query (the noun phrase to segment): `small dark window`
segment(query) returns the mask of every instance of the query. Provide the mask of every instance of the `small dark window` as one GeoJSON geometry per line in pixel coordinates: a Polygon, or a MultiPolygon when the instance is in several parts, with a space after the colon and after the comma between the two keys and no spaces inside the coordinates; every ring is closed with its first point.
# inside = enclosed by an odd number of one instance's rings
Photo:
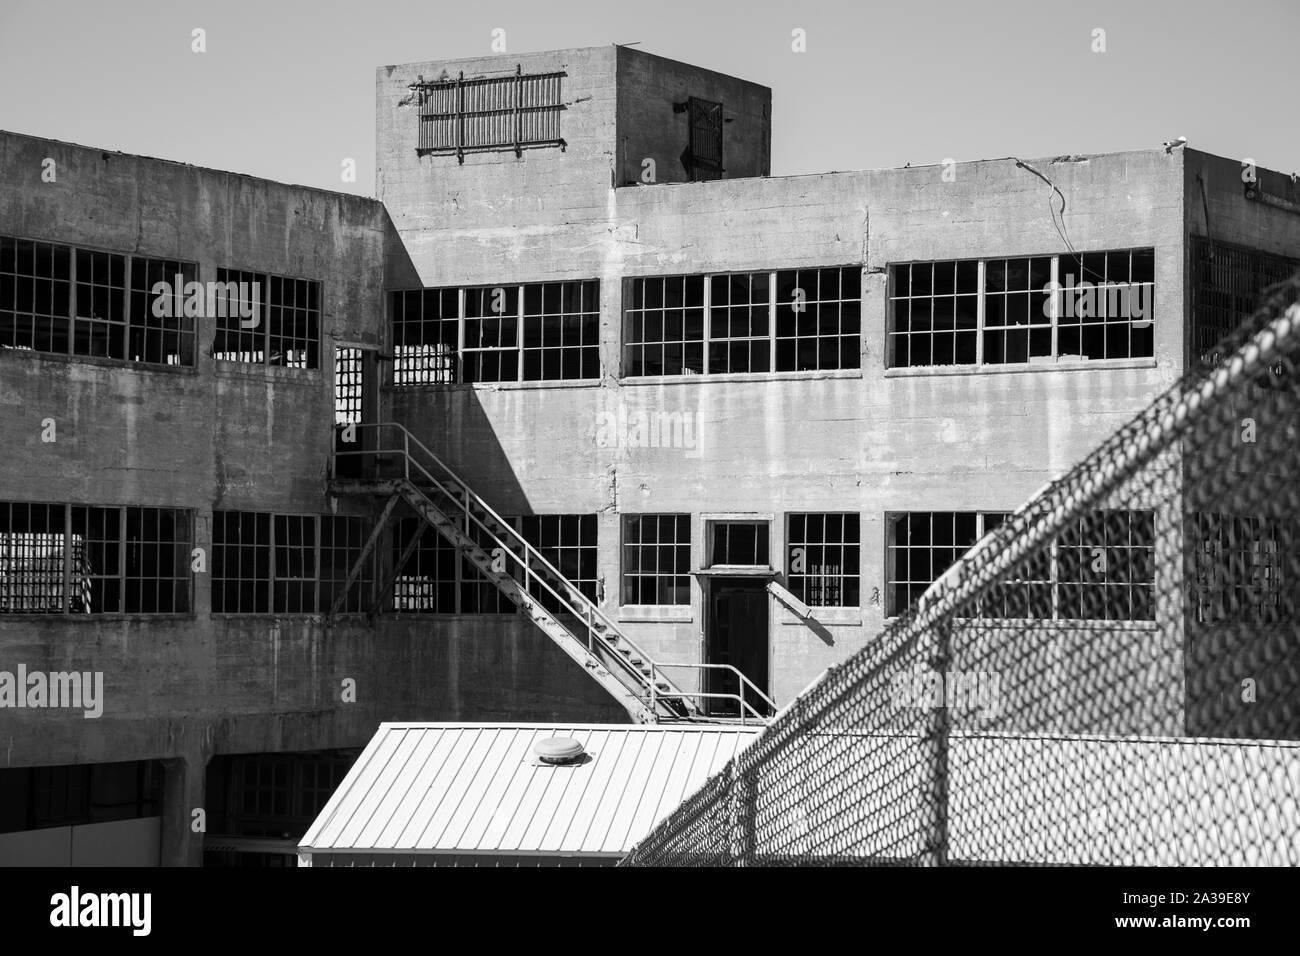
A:
{"type": "Polygon", "coordinates": [[[690,175],[692,180],[713,180],[722,178],[723,146],[723,111],[722,104],[690,96],[688,103],[688,110],[690,126],[689,150],[690,160],[690,175]]]}
{"type": "Polygon", "coordinates": [[[711,566],[769,566],[769,527],[766,521],[721,521],[712,523],[711,554],[711,566]]]}

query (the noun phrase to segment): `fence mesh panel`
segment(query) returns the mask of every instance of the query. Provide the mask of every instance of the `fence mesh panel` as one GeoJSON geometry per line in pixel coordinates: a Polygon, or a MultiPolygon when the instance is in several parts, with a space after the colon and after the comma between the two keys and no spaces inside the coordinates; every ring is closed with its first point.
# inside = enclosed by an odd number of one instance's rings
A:
{"type": "Polygon", "coordinates": [[[983,537],[861,651],[829,671],[785,709],[760,737],[646,837],[624,865],[781,865],[1001,863],[1163,865],[1300,863],[1300,485],[1300,274],[1269,289],[1266,304],[1218,345],[1219,364],[1200,364],[1082,462],[1012,515],[900,517],[887,529],[891,581],[928,581],[965,550],[973,526],[983,537]]]}

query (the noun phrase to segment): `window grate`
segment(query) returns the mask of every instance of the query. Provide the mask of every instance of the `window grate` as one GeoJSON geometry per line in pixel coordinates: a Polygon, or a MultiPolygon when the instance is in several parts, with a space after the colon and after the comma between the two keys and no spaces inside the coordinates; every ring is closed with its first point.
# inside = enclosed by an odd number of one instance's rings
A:
{"type": "Polygon", "coordinates": [[[689,146],[691,167],[690,172],[692,180],[714,180],[722,178],[723,168],[723,104],[689,96],[688,111],[690,125],[689,146]]]}
{"type": "Polygon", "coordinates": [[[462,72],[457,79],[417,83],[419,106],[419,151],[436,154],[456,154],[462,163],[466,152],[512,149],[520,156],[524,147],[566,146],[560,134],[560,116],[565,107],[562,102],[562,72],[524,75],[518,67],[514,76],[465,80],[462,72]]]}
{"type": "MultiPolygon", "coordinates": [[[[1300,266],[1299,260],[1195,236],[1191,241],[1191,345],[1193,361],[1211,365],[1217,364],[1216,345],[1232,332],[1264,303],[1268,287],[1291,277],[1300,266]]],[[[1296,301],[1296,292],[1292,289],[1287,303],[1296,301]]]]}

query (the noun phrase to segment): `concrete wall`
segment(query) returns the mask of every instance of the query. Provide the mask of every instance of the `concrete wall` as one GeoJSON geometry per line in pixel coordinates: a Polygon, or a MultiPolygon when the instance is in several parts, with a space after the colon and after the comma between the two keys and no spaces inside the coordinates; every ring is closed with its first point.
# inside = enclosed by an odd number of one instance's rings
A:
{"type": "Polygon", "coordinates": [[[723,178],[732,179],[770,175],[771,89],[740,79],[659,57],[631,47],[618,47],[617,52],[618,101],[617,114],[618,186],[642,183],[645,159],[653,159],[656,183],[687,182],[691,175],[682,158],[689,153],[689,112],[674,112],[674,104],[685,104],[690,96],[723,104],[723,178]]]}
{"type": "MultiPolygon", "coordinates": [[[[614,48],[599,48],[387,66],[377,70],[377,197],[387,208],[406,247],[397,257],[409,256],[418,278],[390,268],[390,288],[446,285],[464,280],[453,267],[465,258],[481,259],[497,273],[528,271],[532,260],[559,241],[573,242],[572,222],[604,220],[614,166],[616,81],[614,48]],[[418,102],[409,87],[422,74],[427,80],[464,73],[466,78],[513,73],[517,63],[525,74],[564,71],[560,128],[568,146],[527,149],[518,157],[511,151],[467,153],[461,166],[455,156],[418,154],[418,102]]],[[[573,253],[581,260],[581,244],[573,253]]]]}
{"type": "MultiPolygon", "coordinates": [[[[1300,735],[1300,649],[1295,645],[1295,623],[1257,624],[1237,622],[1199,624],[1194,599],[1188,599],[1186,618],[1188,733],[1202,736],[1295,738],[1300,735]],[[1244,680],[1253,682],[1248,693],[1244,680]]],[[[1257,517],[1282,522],[1300,522],[1300,495],[1296,492],[1293,461],[1300,434],[1300,416],[1292,378],[1290,388],[1242,388],[1230,404],[1188,437],[1206,463],[1189,456],[1185,473],[1188,510],[1257,517]],[[1249,418],[1255,423],[1255,443],[1242,442],[1242,423],[1249,418]]],[[[1256,169],[1257,188],[1291,208],[1247,198],[1243,162],[1187,150],[1185,182],[1188,234],[1300,260],[1300,185],[1275,170],[1256,169]]],[[[1295,555],[1282,554],[1282,587],[1294,587],[1295,555]]]]}
{"type": "MultiPolygon", "coordinates": [[[[601,565],[606,577],[606,610],[617,612],[619,519],[624,512],[691,512],[698,560],[705,515],[738,511],[772,516],[773,555],[783,554],[783,514],[793,511],[858,511],[863,529],[863,608],[822,612],[823,632],[809,629],[772,603],[772,689],[779,703],[788,700],[822,670],[860,648],[884,623],[885,514],[897,510],[1011,510],[1074,463],[1176,379],[1182,371],[1184,197],[1181,155],[1152,152],[1030,161],[1068,197],[1067,233],[1072,246],[1081,251],[1149,246],[1156,248],[1155,357],[1057,368],[885,369],[887,264],[896,261],[1066,252],[1048,211],[1059,199],[1041,179],[1005,160],[959,165],[954,182],[944,182],[942,167],[616,189],[605,215],[581,208],[558,224],[544,249],[486,227],[471,231],[420,268],[467,284],[598,276],[602,279],[602,381],[573,386],[483,385],[395,390],[392,409],[502,512],[599,512],[601,565]],[[856,264],[864,269],[862,369],[844,372],[689,377],[659,381],[618,378],[622,278],[631,276],[856,264]],[[692,415],[701,423],[698,448],[601,448],[596,439],[600,413],[620,408],[692,415]]],[[[689,618],[627,626],[648,651],[674,659],[698,659],[701,624],[700,591],[696,586],[689,618]]]]}
{"type": "MultiPolygon", "coordinates": [[[[204,282],[222,265],[314,279],[322,283],[322,369],[298,370],[214,362],[210,355],[212,327],[200,318],[197,368],[153,368],[0,349],[0,501],[149,505],[194,509],[197,547],[210,547],[213,508],[323,514],[373,511],[370,502],[330,501],[325,482],[332,432],[334,340],[379,345],[383,324],[383,263],[394,237],[385,209],[376,201],[11,134],[0,134],[0,232],[110,251],[197,260],[204,282]],[[57,423],[57,442],[41,442],[43,418],[57,423]],[[56,160],[57,181],[41,182],[46,157],[56,160]]],[[[6,767],[158,758],[170,761],[163,835],[165,862],[195,862],[199,849],[188,833],[188,808],[202,805],[203,765],[211,754],[362,747],[382,719],[450,719],[625,720],[627,715],[537,630],[516,619],[486,618],[441,624],[406,619],[369,627],[360,619],[341,618],[330,628],[319,617],[212,617],[207,575],[195,574],[192,614],[78,618],[11,615],[0,616],[0,669],[103,671],[106,707],[100,720],[52,710],[0,709],[0,761],[6,767]],[[341,679],[357,680],[357,704],[341,702],[341,679]]]]}

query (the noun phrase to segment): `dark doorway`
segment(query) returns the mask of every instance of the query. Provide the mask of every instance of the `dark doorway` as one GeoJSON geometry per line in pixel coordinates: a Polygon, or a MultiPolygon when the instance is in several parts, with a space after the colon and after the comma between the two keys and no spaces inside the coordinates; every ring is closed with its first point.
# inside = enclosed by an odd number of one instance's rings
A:
{"type": "MultiPolygon", "coordinates": [[[[705,661],[710,664],[731,664],[763,692],[768,691],[769,647],[768,631],[769,603],[765,577],[715,577],[708,579],[708,601],[705,628],[705,661]]],[[[728,670],[708,668],[706,672],[706,692],[740,694],[742,685],[736,674],[728,670]]],[[[705,698],[706,712],[714,716],[740,716],[740,703],[735,699],[705,698]]],[[[745,700],[758,714],[767,714],[768,707],[752,688],[745,687],[745,700]]]]}
{"type": "Polygon", "coordinates": [[[359,427],[376,421],[375,350],[354,346],[340,346],[335,348],[334,421],[335,476],[341,478],[362,478],[371,475],[371,455],[356,454],[375,448],[375,437],[373,430],[359,427]]]}

